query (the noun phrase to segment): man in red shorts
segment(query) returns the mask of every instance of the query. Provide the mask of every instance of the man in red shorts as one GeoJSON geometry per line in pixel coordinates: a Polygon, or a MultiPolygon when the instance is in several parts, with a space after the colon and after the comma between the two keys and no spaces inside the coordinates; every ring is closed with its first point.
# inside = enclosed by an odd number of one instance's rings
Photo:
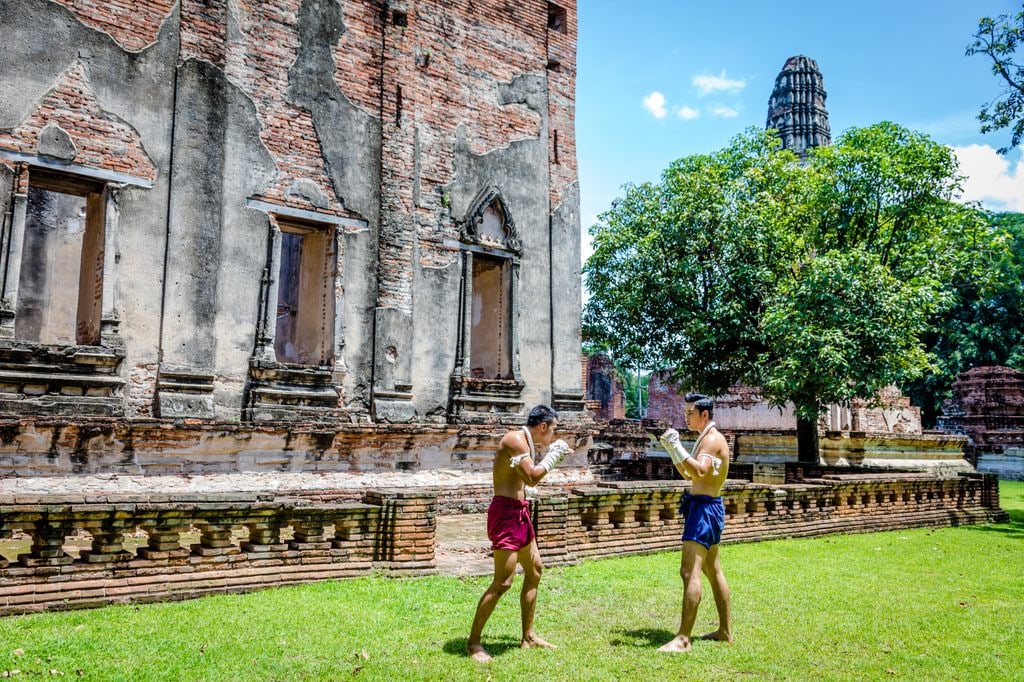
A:
{"type": "Polygon", "coordinates": [[[535,486],[554,468],[570,450],[563,440],[552,442],[558,419],[557,413],[547,406],[539,405],[531,410],[525,427],[507,433],[500,442],[494,459],[493,474],[494,496],[488,511],[487,531],[491,541],[494,561],[494,578],[479,601],[467,645],[467,654],[479,662],[489,662],[491,658],[481,645],[482,630],[502,595],[512,587],[517,562],[524,567],[524,582],[520,598],[522,626],[521,648],[555,648],[536,634],[533,623],[537,591],[543,568],[536,541],[525,491],[526,485],[535,486]],[[537,448],[549,446],[546,456],[537,464],[537,448]]]}

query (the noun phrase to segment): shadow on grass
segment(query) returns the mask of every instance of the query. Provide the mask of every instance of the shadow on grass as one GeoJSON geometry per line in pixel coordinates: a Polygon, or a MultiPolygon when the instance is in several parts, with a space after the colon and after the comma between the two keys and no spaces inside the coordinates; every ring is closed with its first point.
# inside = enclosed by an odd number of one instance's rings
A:
{"type": "Polygon", "coordinates": [[[966,529],[991,533],[997,533],[1016,538],[1024,537],[1024,510],[1012,509],[1007,511],[1010,521],[1006,523],[977,525],[963,526],[966,529]]]}
{"type": "Polygon", "coordinates": [[[659,647],[673,639],[677,633],[663,629],[659,629],[643,628],[643,629],[621,630],[613,630],[613,634],[619,635],[611,640],[610,645],[615,646],[623,646],[637,648],[648,648],[659,647]]]}
{"type": "MultiPolygon", "coordinates": [[[[497,638],[484,638],[482,644],[489,655],[493,657],[498,657],[509,651],[520,647],[520,640],[508,637],[501,637],[497,638]]],[[[462,657],[466,657],[467,638],[460,638],[447,641],[443,647],[443,651],[448,654],[462,657]]]]}

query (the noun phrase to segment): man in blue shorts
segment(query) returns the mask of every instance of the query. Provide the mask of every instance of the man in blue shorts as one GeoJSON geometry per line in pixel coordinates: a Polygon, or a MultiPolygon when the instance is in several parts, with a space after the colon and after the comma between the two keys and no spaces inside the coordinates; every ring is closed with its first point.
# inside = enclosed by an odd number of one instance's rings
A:
{"type": "Polygon", "coordinates": [[[712,587],[719,618],[718,628],[700,638],[732,643],[729,587],[720,564],[719,545],[725,519],[725,514],[721,491],[727,476],[730,458],[728,443],[712,421],[713,401],[705,395],[690,393],[685,396],[687,427],[699,434],[691,455],[681,446],[678,433],[671,429],[661,436],[661,441],[682,476],[693,481],[691,491],[684,495],[680,511],[684,518],[683,546],[680,572],[684,583],[684,596],[680,626],[675,638],[660,648],[660,652],[688,652],[691,647],[691,634],[702,593],[701,573],[706,574],[712,587]]]}

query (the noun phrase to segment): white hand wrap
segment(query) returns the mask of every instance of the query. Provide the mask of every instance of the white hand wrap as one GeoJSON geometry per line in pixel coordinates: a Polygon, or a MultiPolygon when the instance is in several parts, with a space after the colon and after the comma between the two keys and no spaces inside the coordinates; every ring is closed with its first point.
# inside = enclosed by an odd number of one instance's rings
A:
{"type": "Polygon", "coordinates": [[[530,457],[530,453],[522,453],[524,454],[517,455],[510,458],[510,467],[515,468],[526,458],[530,457]]]}
{"type": "Polygon", "coordinates": [[[549,474],[571,450],[565,441],[560,439],[552,443],[549,447],[546,455],[538,466],[544,467],[549,474]]]}
{"type": "Polygon", "coordinates": [[[664,450],[668,453],[674,464],[679,464],[692,457],[681,444],[678,432],[673,429],[669,429],[659,437],[660,442],[664,450]]]}

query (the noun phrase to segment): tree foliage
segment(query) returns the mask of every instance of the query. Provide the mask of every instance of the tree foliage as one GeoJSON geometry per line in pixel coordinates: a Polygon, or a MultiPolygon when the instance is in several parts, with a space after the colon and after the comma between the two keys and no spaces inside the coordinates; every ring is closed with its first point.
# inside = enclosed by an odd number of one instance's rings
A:
{"type": "Polygon", "coordinates": [[[976,366],[1005,365],[1024,370],[1024,214],[1015,213],[982,214],[989,227],[989,239],[978,254],[990,276],[958,287],[955,304],[926,336],[926,342],[934,357],[935,370],[907,386],[907,393],[922,407],[925,424],[931,424],[941,409],[942,402],[951,396],[951,386],[958,373],[976,366]]]}
{"type": "Polygon", "coordinates": [[[967,55],[983,54],[992,61],[992,72],[998,79],[1002,87],[1000,94],[992,101],[983,107],[978,117],[982,125],[981,132],[986,133],[1011,128],[1011,144],[999,150],[1003,155],[1020,144],[1024,136],[1024,64],[1016,60],[1016,54],[1019,47],[1024,44],[1024,6],[1017,15],[1000,15],[995,18],[985,17],[980,20],[978,30],[966,51],[967,55]]]}
{"type": "Polygon", "coordinates": [[[719,152],[686,157],[671,164],[658,183],[633,184],[591,230],[595,249],[584,269],[590,296],[584,312],[585,333],[622,357],[651,366],[668,362],[682,388],[719,393],[738,381],[760,387],[773,404],[794,403],[799,419],[816,419],[824,404],[871,396],[886,385],[920,376],[931,366],[923,339],[935,315],[955,303],[955,282],[977,281],[977,245],[985,239],[985,225],[975,210],[956,204],[961,182],[952,150],[895,124],[883,123],[844,133],[832,147],[815,150],[803,166],[792,152],[780,149],[774,132],[748,131],[719,152]]]}

